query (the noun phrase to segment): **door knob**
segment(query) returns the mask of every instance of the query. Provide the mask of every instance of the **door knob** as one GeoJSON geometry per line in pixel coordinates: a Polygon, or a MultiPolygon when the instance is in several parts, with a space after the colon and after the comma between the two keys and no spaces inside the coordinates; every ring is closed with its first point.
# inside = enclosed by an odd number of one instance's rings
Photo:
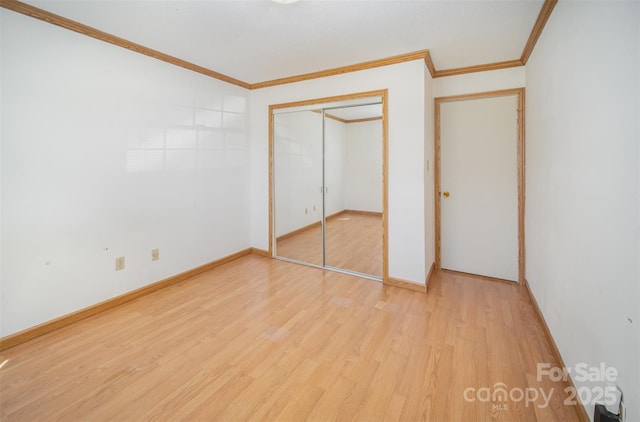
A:
{"type": "Polygon", "coordinates": [[[445,197],[449,197],[450,193],[448,191],[444,191],[446,192],[443,192],[443,196],[445,197]]]}

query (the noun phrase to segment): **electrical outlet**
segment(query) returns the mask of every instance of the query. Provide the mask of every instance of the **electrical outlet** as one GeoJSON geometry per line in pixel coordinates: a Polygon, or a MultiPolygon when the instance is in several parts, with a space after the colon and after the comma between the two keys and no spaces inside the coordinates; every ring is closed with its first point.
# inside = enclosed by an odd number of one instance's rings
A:
{"type": "Polygon", "coordinates": [[[308,208],[305,208],[305,215],[308,214],[308,208]]]}
{"type": "Polygon", "coordinates": [[[157,248],[153,249],[152,248],[151,255],[151,259],[152,261],[156,261],[159,260],[159,249],[157,248]]]}
{"type": "Polygon", "coordinates": [[[125,257],[120,257],[116,258],[115,266],[115,270],[117,271],[124,270],[125,266],[125,257]]]}

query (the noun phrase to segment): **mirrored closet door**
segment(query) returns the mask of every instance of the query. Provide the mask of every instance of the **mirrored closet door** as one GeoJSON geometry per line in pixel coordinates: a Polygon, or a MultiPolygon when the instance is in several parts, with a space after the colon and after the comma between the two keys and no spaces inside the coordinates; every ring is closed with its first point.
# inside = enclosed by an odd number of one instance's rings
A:
{"type": "Polygon", "coordinates": [[[383,154],[383,106],[380,96],[339,102],[275,109],[272,116],[273,216],[273,246],[277,258],[381,280],[383,276],[383,154]]]}
{"type": "Polygon", "coordinates": [[[321,111],[313,110],[305,110],[277,114],[273,116],[274,179],[275,229],[277,256],[284,257],[293,260],[320,266],[324,266],[323,253],[322,213],[323,203],[323,163],[322,140],[323,124],[321,111]]]}

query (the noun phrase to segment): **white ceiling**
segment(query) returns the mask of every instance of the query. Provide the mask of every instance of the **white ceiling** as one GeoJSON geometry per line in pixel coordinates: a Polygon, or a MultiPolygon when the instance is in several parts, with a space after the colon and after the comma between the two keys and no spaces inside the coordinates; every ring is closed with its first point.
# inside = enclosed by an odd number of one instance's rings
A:
{"type": "Polygon", "coordinates": [[[210,0],[206,1],[108,0],[25,0],[29,4],[249,83],[254,83],[379,59],[429,48],[436,69],[440,70],[515,59],[519,58],[543,3],[543,0],[341,0],[304,0],[288,5],[280,5],[268,0],[210,0]]]}

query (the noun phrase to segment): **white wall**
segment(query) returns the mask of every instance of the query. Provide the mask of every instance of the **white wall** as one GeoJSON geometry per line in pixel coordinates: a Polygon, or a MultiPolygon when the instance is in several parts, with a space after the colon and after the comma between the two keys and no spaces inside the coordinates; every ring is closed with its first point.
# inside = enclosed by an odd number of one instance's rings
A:
{"type": "Polygon", "coordinates": [[[268,248],[268,120],[268,105],[389,88],[389,268],[391,276],[424,284],[425,275],[424,162],[425,135],[424,121],[425,117],[424,86],[426,68],[423,61],[413,61],[400,64],[257,90],[251,92],[251,150],[252,246],[264,249],[268,248]]]}
{"type": "Polygon", "coordinates": [[[346,125],[346,162],[345,185],[345,208],[349,210],[376,212],[382,212],[383,191],[382,176],[383,155],[382,132],[382,120],[375,121],[350,123],[346,125]]]}
{"type": "Polygon", "coordinates": [[[246,137],[247,91],[4,9],[1,13],[2,104],[1,115],[1,175],[2,187],[1,280],[2,302],[0,336],[4,336],[208,262],[250,246],[248,143],[246,137]],[[126,256],[126,270],[116,272],[114,267],[116,256],[126,256]],[[160,261],[150,262],[150,249],[160,247],[160,261]]]}
{"type": "MultiPolygon", "coordinates": [[[[621,2],[558,2],[527,65],[526,251],[527,278],[566,364],[571,367],[581,363],[597,367],[602,363],[619,371],[618,382],[624,392],[628,409],[628,421],[640,421],[640,292],[638,207],[639,189],[639,148],[640,2],[625,1],[621,2]]],[[[596,385],[573,378],[577,385],[591,391],[596,385]]],[[[587,405],[587,414],[593,416],[593,405],[587,405]]]]}

